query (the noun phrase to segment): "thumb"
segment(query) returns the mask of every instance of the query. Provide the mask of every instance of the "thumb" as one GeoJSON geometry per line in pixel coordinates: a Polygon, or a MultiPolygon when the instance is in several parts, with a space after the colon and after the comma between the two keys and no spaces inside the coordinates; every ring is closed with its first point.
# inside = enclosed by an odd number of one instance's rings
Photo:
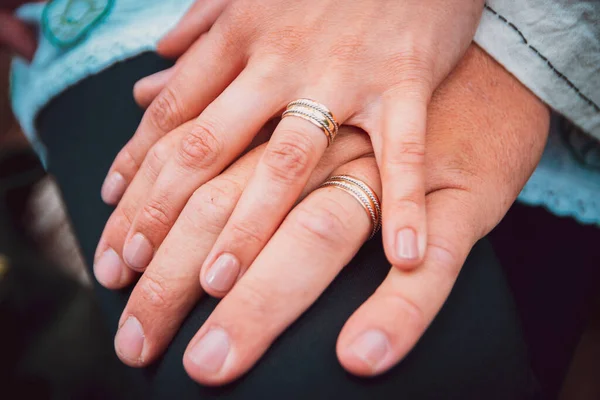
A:
{"type": "Polygon", "coordinates": [[[345,369],[354,374],[364,376],[373,376],[384,372],[399,362],[414,346],[427,328],[446,300],[453,286],[457,276],[473,244],[478,240],[483,230],[480,225],[488,223],[480,217],[482,205],[468,192],[455,189],[444,189],[427,195],[427,209],[429,217],[429,243],[423,264],[418,269],[410,271],[393,268],[379,288],[349,319],[342,330],[337,345],[338,358],[345,369]]]}

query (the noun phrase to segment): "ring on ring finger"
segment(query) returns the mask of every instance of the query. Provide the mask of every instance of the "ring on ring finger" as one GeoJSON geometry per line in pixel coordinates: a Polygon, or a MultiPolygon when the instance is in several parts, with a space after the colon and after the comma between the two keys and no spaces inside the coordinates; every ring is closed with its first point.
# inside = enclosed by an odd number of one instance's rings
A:
{"type": "Polygon", "coordinates": [[[332,113],[326,106],[309,99],[299,99],[288,103],[286,110],[282,115],[282,118],[293,116],[305,119],[323,130],[328,140],[328,145],[331,145],[337,134],[339,129],[339,125],[332,113]]]}
{"type": "Polygon", "coordinates": [[[371,188],[365,183],[358,179],[348,175],[337,175],[331,177],[319,187],[334,187],[347,192],[353,196],[364,208],[371,220],[372,224],[372,230],[369,239],[370,239],[377,233],[381,226],[381,208],[379,198],[371,188]]]}

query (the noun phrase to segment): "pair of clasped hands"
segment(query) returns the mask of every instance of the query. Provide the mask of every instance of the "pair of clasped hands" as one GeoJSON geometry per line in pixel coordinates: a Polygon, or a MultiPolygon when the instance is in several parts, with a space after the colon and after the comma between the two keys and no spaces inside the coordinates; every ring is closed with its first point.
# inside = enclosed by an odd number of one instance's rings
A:
{"type": "Polygon", "coordinates": [[[261,357],[273,341],[317,299],[364,243],[372,230],[371,221],[358,201],[343,191],[319,186],[331,175],[348,174],[367,183],[381,199],[383,210],[383,243],[390,266],[389,275],[371,297],[352,315],[340,333],[336,353],[343,368],[364,377],[380,374],[397,364],[417,342],[446,299],[473,244],[493,228],[517,196],[542,154],[549,116],[542,103],[471,42],[483,8],[482,0],[346,0],[217,0],[195,2],[181,22],[158,45],[159,54],[179,59],[173,68],[143,79],[133,89],[137,102],[147,109],[138,129],[117,156],[101,189],[104,202],[117,206],[105,227],[95,255],[94,271],[99,283],[112,290],[136,284],[119,322],[115,345],[119,357],[130,366],[146,366],[161,356],[188,313],[204,294],[223,298],[189,344],[183,358],[185,369],[195,381],[209,385],[226,384],[245,374],[261,357]],[[292,117],[276,120],[291,100],[308,97],[328,107],[342,126],[331,147],[319,128],[304,119],[292,117]]]}

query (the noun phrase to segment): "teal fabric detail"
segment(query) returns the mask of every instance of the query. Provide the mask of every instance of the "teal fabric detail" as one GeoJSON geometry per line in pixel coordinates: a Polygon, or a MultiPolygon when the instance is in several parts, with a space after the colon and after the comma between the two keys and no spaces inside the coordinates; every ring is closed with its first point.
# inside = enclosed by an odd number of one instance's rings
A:
{"type": "Polygon", "coordinates": [[[53,44],[58,47],[69,47],[74,45],[84,38],[92,29],[100,23],[103,18],[107,16],[114,5],[114,0],[52,0],[45,6],[42,16],[42,30],[47,39],[53,44]]]}
{"type": "Polygon", "coordinates": [[[541,161],[519,196],[518,200],[531,206],[542,206],[558,216],[571,217],[583,223],[600,226],[600,171],[598,167],[600,151],[600,142],[583,133],[555,113],[553,117],[548,141],[541,161]]]}
{"type": "Polygon", "coordinates": [[[45,163],[45,148],[37,138],[35,123],[37,115],[47,103],[74,84],[117,63],[145,52],[154,50],[159,39],[170,31],[187,10],[194,0],[116,0],[108,12],[83,34],[77,42],[70,46],[56,46],[41,29],[46,2],[26,4],[16,12],[19,17],[30,24],[39,27],[38,48],[33,61],[29,63],[19,58],[13,59],[11,78],[11,97],[13,110],[24,132],[41,158],[45,163]]]}

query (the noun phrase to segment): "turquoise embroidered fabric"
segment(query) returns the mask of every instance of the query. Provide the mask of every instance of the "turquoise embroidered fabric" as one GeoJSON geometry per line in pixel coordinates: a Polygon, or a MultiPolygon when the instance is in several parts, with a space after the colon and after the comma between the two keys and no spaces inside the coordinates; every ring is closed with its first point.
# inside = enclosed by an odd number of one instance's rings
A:
{"type": "Polygon", "coordinates": [[[110,9],[102,7],[103,0],[55,0],[48,3],[36,3],[26,4],[17,11],[18,17],[40,27],[38,50],[31,64],[27,64],[24,60],[17,58],[13,61],[11,77],[11,97],[13,110],[23,130],[42,159],[45,160],[45,150],[37,138],[35,127],[35,119],[40,110],[54,97],[86,77],[97,73],[116,63],[154,49],[158,40],[173,27],[188,9],[193,0],[117,0],[105,3],[110,9]],[[69,20],[75,18],[75,27],[69,26],[69,20]],[[69,9],[67,3],[74,2],[69,9]],[[45,14],[47,26],[43,24],[45,14]]]}
{"type": "MultiPolygon", "coordinates": [[[[82,79],[123,60],[154,49],[157,41],[176,24],[194,0],[113,0],[67,0],[55,0],[46,8],[46,4],[28,4],[17,11],[20,17],[32,23],[41,25],[39,48],[31,65],[19,59],[14,59],[11,80],[13,109],[24,130],[41,157],[45,158],[44,148],[36,136],[35,119],[40,110],[53,98],[82,79]]],[[[600,225],[600,142],[568,123],[561,117],[554,115],[550,136],[541,162],[519,197],[519,201],[532,205],[543,206],[557,215],[572,217],[583,223],[600,225]]],[[[514,31],[507,23],[487,10],[488,16],[483,19],[476,40],[504,66],[503,57],[494,53],[503,34],[513,35],[514,31]],[[495,43],[486,42],[488,25],[495,43]]],[[[562,90],[558,81],[555,86],[544,87],[545,92],[539,95],[552,106],[552,97],[544,97],[551,89],[562,90]]],[[[527,77],[520,77],[517,64],[510,64],[510,70],[528,87],[527,77]]],[[[585,126],[585,122],[577,115],[562,111],[580,126],[585,126]]],[[[577,99],[569,109],[576,111],[577,99]]],[[[527,53],[521,59],[523,63],[527,62],[527,53]]]]}
{"type": "Polygon", "coordinates": [[[93,29],[103,18],[109,14],[114,4],[114,0],[53,0],[47,4],[42,13],[42,26],[45,37],[56,46],[63,47],[69,47],[74,45],[85,37],[89,31],[93,29]]]}

